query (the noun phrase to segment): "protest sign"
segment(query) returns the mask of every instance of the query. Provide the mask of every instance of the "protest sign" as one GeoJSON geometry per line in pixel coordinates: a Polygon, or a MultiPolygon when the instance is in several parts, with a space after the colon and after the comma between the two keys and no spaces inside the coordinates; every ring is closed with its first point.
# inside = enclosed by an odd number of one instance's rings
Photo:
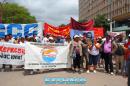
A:
{"type": "Polygon", "coordinates": [[[40,43],[35,45],[28,43],[26,45],[26,51],[27,51],[25,55],[26,56],[25,61],[25,69],[49,69],[53,68],[54,69],[63,68],[67,68],[71,65],[68,62],[68,58],[69,46],[62,44],[40,44],[40,43]]]}
{"type": "MultiPolygon", "coordinates": [[[[33,34],[38,34],[39,31],[37,30],[39,30],[38,27],[39,24],[35,23],[31,24],[0,24],[0,37],[3,37],[8,34],[12,34],[14,38],[21,37],[29,36],[33,36],[33,34]]],[[[41,27],[40,29],[42,29],[41,27]]]]}
{"type": "Polygon", "coordinates": [[[24,45],[14,44],[8,43],[4,43],[0,42],[0,64],[6,64],[19,65],[23,65],[24,63],[25,48],[24,45]]]}

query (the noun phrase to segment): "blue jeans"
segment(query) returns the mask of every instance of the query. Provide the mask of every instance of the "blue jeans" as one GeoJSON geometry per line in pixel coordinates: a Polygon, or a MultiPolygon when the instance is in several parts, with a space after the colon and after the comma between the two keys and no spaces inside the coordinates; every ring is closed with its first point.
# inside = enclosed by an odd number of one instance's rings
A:
{"type": "Polygon", "coordinates": [[[130,63],[130,61],[125,61],[124,64],[124,72],[127,76],[128,74],[128,70],[130,63]]]}
{"type": "Polygon", "coordinates": [[[130,60],[128,63],[128,86],[130,86],[130,60]]]}

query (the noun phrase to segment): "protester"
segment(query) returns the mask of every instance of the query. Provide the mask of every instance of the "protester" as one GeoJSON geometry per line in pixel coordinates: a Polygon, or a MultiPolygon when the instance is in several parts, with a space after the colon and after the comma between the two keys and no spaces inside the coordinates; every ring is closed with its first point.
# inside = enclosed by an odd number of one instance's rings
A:
{"type": "Polygon", "coordinates": [[[64,38],[59,36],[57,37],[56,38],[55,43],[64,43],[64,38]]]}
{"type": "Polygon", "coordinates": [[[12,36],[12,34],[8,34],[9,38],[9,43],[14,43],[14,39],[15,40],[12,36]]]}
{"type": "Polygon", "coordinates": [[[80,65],[82,53],[82,47],[80,42],[79,41],[79,36],[77,35],[74,36],[74,41],[72,42],[70,46],[71,46],[71,48],[70,52],[72,52],[71,56],[73,59],[73,68],[74,72],[78,72],[81,73],[80,69],[80,65]],[[77,69],[77,67],[78,67],[78,68],[77,69]]]}
{"type": "Polygon", "coordinates": [[[25,36],[25,41],[29,41],[29,37],[27,36],[25,36]]]}
{"type": "Polygon", "coordinates": [[[19,39],[17,38],[15,38],[13,43],[15,44],[19,44],[19,39]]]}
{"type": "MultiPolygon", "coordinates": [[[[82,54],[81,58],[80,62],[81,72],[85,71],[84,70],[84,56],[82,54]]],[[[82,48],[82,52],[83,54],[83,35],[81,33],[79,36],[79,43],[81,44],[82,48]]]]}
{"type": "Polygon", "coordinates": [[[87,72],[88,74],[90,71],[93,64],[94,69],[93,70],[94,73],[96,73],[97,61],[98,63],[99,55],[99,50],[101,46],[100,44],[95,41],[97,40],[94,40],[94,43],[89,43],[88,45],[89,59],[89,64],[87,72]]]}
{"type": "Polygon", "coordinates": [[[128,36],[128,40],[125,44],[124,46],[125,48],[125,56],[124,61],[125,59],[125,66],[124,64],[125,68],[125,75],[128,76],[128,86],[130,86],[130,33],[128,36]]]}
{"type": "Polygon", "coordinates": [[[1,37],[0,42],[5,42],[4,38],[2,38],[1,37]]]}
{"type": "Polygon", "coordinates": [[[107,73],[111,72],[109,73],[113,75],[114,73],[113,72],[113,68],[112,55],[112,48],[111,37],[108,35],[107,34],[105,42],[103,44],[104,57],[105,63],[105,69],[107,73]],[[109,65],[110,67],[110,72],[109,69],[109,65]]]}
{"type": "Polygon", "coordinates": [[[38,36],[34,39],[36,39],[36,42],[41,43],[41,38],[42,37],[38,36]]]}
{"type": "Polygon", "coordinates": [[[37,42],[36,38],[36,34],[33,34],[32,41],[33,42],[37,42]]]}
{"type": "Polygon", "coordinates": [[[55,43],[55,41],[53,37],[49,37],[49,42],[47,43],[55,43]]]}
{"type": "Polygon", "coordinates": [[[25,38],[21,37],[20,40],[19,44],[21,44],[25,43],[25,38]]]}
{"type": "Polygon", "coordinates": [[[81,42],[82,47],[82,51],[83,55],[82,57],[81,66],[84,66],[83,63],[85,63],[85,71],[86,70],[88,70],[88,42],[87,44],[88,39],[86,38],[86,34],[84,33],[82,37],[81,35],[82,44],[81,42]]]}
{"type": "MultiPolygon", "coordinates": [[[[5,35],[5,42],[10,43],[10,39],[11,39],[10,35],[5,35]]],[[[6,67],[7,65],[8,67],[8,65],[4,64],[2,66],[2,71],[5,71],[6,67]]],[[[9,67],[10,72],[12,69],[12,65],[9,64],[9,67]]],[[[12,43],[12,42],[11,41],[11,43],[12,43]]]]}
{"type": "Polygon", "coordinates": [[[113,40],[113,44],[114,50],[113,48],[114,51],[116,64],[116,74],[118,74],[120,69],[121,69],[121,74],[123,74],[123,70],[124,58],[124,47],[122,43],[123,40],[120,35],[118,35],[115,40],[114,42],[113,40]]]}
{"type": "Polygon", "coordinates": [[[42,41],[42,43],[48,43],[49,41],[49,37],[51,37],[47,34],[48,35],[45,35],[42,41]]]}
{"type": "Polygon", "coordinates": [[[130,62],[128,65],[128,86],[130,86],[130,62]]]}
{"type": "Polygon", "coordinates": [[[65,39],[64,45],[65,44],[67,45],[71,43],[71,37],[69,36],[68,35],[65,39]]]}
{"type": "Polygon", "coordinates": [[[102,37],[99,37],[97,40],[97,44],[98,42],[101,46],[101,48],[99,50],[99,59],[98,63],[99,61],[98,66],[100,67],[104,67],[102,68],[106,67],[104,65],[104,52],[102,46],[103,48],[102,44],[103,46],[103,42],[102,37]]]}
{"type": "Polygon", "coordinates": [[[4,41],[7,42],[9,42],[10,39],[9,35],[5,35],[4,41]]]}
{"type": "Polygon", "coordinates": [[[125,59],[124,57],[125,61],[125,74],[128,75],[128,67],[130,63],[130,33],[128,36],[128,42],[124,45],[125,49],[125,59]]]}

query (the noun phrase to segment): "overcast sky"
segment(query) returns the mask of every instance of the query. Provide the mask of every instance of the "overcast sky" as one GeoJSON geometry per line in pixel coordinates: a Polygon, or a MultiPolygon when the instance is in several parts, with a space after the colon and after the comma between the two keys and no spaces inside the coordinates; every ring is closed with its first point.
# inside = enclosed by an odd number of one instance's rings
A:
{"type": "Polygon", "coordinates": [[[29,11],[30,12],[32,13],[30,14],[36,17],[38,21],[45,22],[50,23],[48,24],[59,25],[63,23],[65,24],[69,23],[70,19],[70,17],[72,17],[76,19],[77,21],[78,19],[78,0],[7,0],[5,1],[9,1],[17,3],[20,5],[25,6],[29,11]]]}

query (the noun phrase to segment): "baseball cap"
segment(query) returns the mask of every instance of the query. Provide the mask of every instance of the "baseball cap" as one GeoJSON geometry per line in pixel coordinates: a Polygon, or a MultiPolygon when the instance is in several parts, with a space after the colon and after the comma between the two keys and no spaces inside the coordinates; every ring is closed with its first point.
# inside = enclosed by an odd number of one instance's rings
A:
{"type": "Polygon", "coordinates": [[[49,37],[49,40],[53,40],[53,37],[49,37]]]}
{"type": "Polygon", "coordinates": [[[130,34],[127,36],[130,37],[130,34]]]}
{"type": "Polygon", "coordinates": [[[81,35],[80,33],[79,37],[83,37],[82,33],[81,35]]]}
{"type": "Polygon", "coordinates": [[[77,35],[75,35],[74,38],[79,38],[79,36],[77,35]]]}

